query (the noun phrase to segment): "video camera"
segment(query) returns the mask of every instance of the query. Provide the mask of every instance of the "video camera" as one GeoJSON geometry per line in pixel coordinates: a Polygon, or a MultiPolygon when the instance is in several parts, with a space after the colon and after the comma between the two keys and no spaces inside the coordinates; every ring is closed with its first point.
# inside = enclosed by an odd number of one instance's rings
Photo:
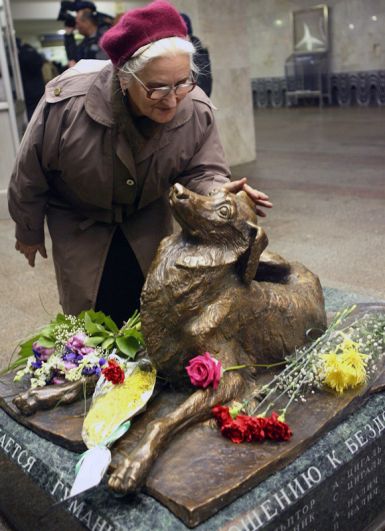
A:
{"type": "Polygon", "coordinates": [[[75,27],[76,21],[75,17],[68,12],[76,12],[85,9],[91,10],[93,15],[95,16],[95,20],[98,27],[108,26],[112,26],[114,21],[113,17],[109,15],[102,13],[98,12],[96,6],[93,2],[87,1],[61,1],[60,9],[57,20],[59,21],[63,21],[66,26],[71,27],[75,27]]]}

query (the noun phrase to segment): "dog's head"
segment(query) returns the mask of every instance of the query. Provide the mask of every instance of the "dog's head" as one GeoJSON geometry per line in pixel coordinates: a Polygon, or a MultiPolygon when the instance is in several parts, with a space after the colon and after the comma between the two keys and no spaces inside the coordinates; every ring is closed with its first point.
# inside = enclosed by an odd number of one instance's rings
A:
{"type": "Polygon", "coordinates": [[[254,278],[258,265],[260,256],[267,244],[267,238],[262,228],[258,226],[254,204],[245,192],[241,191],[235,194],[221,190],[208,196],[202,196],[186,189],[181,184],[177,184],[172,187],[170,194],[170,202],[174,216],[180,225],[186,238],[199,244],[203,244],[201,249],[204,254],[198,263],[207,266],[221,265],[216,262],[220,259],[223,264],[236,263],[243,280],[248,284],[254,278]],[[210,252],[210,246],[223,252],[210,252]]]}

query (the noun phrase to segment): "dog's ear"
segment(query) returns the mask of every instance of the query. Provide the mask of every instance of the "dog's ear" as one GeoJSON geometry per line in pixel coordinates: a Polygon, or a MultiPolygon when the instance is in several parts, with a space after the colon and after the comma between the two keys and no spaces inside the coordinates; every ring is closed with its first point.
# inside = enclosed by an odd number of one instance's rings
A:
{"type": "Polygon", "coordinates": [[[249,245],[247,250],[240,258],[238,262],[238,271],[241,278],[246,284],[250,284],[255,277],[259,262],[260,257],[263,251],[268,246],[268,238],[263,228],[251,222],[246,222],[250,229],[249,238],[249,245]]]}

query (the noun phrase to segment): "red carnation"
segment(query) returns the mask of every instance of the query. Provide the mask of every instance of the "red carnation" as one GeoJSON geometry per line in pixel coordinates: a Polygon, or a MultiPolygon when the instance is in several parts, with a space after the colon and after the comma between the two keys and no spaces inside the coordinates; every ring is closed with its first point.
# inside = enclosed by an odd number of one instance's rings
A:
{"type": "Polygon", "coordinates": [[[248,426],[244,419],[237,417],[237,418],[227,423],[223,424],[221,428],[221,432],[223,436],[229,439],[234,443],[238,444],[244,441],[248,440],[248,426]]]}
{"type": "Polygon", "coordinates": [[[279,420],[277,413],[272,412],[271,416],[265,419],[266,423],[265,432],[266,430],[266,437],[271,440],[280,441],[287,441],[292,437],[292,432],[289,426],[285,423],[279,420]]]}
{"type": "Polygon", "coordinates": [[[102,373],[106,379],[114,384],[119,384],[124,382],[125,376],[124,370],[121,367],[114,359],[110,359],[109,361],[108,359],[108,367],[104,368],[102,371],[102,373]]]}
{"type": "Polygon", "coordinates": [[[265,437],[264,428],[264,419],[260,418],[257,418],[245,415],[238,415],[235,419],[231,419],[221,425],[221,432],[223,436],[228,438],[233,442],[237,444],[244,442],[262,441],[265,437]]]}
{"type": "Polygon", "coordinates": [[[260,417],[248,417],[249,428],[251,435],[251,441],[257,442],[261,442],[262,441],[266,438],[265,429],[266,424],[265,419],[266,418],[260,417]]]}
{"type": "Polygon", "coordinates": [[[220,405],[216,406],[212,408],[212,413],[217,422],[218,426],[222,427],[223,424],[228,423],[232,421],[232,418],[229,411],[229,407],[220,405]]]}
{"type": "Polygon", "coordinates": [[[238,444],[242,442],[260,442],[266,439],[277,441],[288,441],[292,435],[292,431],[287,424],[279,420],[277,413],[273,412],[270,417],[255,417],[239,414],[234,420],[230,414],[229,407],[225,406],[217,405],[212,410],[213,415],[217,422],[223,436],[229,439],[234,443],[238,444]]]}

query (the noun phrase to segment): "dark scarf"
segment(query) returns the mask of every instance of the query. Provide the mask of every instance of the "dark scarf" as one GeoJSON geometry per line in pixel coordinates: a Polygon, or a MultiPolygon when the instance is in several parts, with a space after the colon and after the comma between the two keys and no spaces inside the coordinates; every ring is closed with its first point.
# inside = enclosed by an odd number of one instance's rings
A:
{"type": "Polygon", "coordinates": [[[145,116],[135,116],[132,110],[129,98],[127,94],[123,95],[120,87],[119,78],[115,74],[112,84],[112,94],[111,99],[113,116],[119,133],[123,134],[131,148],[134,158],[137,153],[139,153],[146,143],[156,132],[159,128],[159,124],[157,124],[145,116]]]}

